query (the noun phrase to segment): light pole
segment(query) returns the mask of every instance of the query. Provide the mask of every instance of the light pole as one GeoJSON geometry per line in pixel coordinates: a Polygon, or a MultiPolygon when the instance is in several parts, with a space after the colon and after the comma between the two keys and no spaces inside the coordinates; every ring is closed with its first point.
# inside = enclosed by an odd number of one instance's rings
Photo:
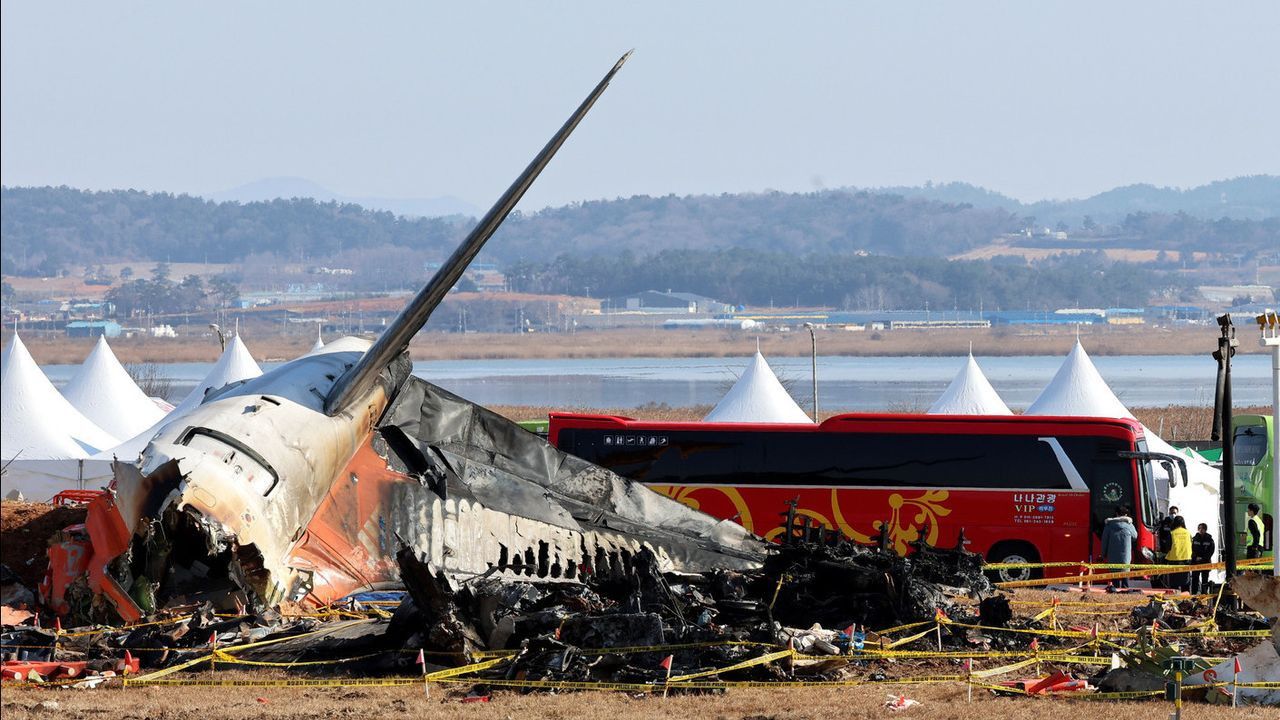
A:
{"type": "Polygon", "coordinates": [[[818,384],[816,370],[816,338],[815,327],[812,322],[807,322],[803,325],[809,332],[811,336],[811,366],[813,401],[813,418],[815,423],[819,423],[818,384]]]}
{"type": "MultiPolygon", "coordinates": [[[[1277,436],[1280,432],[1280,315],[1275,311],[1268,309],[1258,316],[1257,320],[1261,334],[1260,342],[1262,346],[1271,350],[1272,362],[1272,423],[1271,436],[1267,441],[1271,444],[1272,462],[1272,481],[1269,508],[1273,518],[1277,517],[1277,505],[1280,501],[1280,464],[1277,460],[1274,444],[1277,436]]],[[[1273,562],[1273,575],[1280,578],[1280,548],[1276,547],[1277,530],[1273,520],[1272,544],[1273,562]]]]}
{"type": "Polygon", "coordinates": [[[1222,552],[1227,580],[1231,580],[1236,574],[1236,546],[1239,541],[1236,535],[1236,513],[1233,436],[1232,430],[1231,361],[1238,343],[1230,315],[1228,312],[1217,319],[1221,332],[1217,350],[1212,354],[1218,365],[1218,370],[1215,403],[1215,413],[1211,438],[1215,441],[1220,441],[1222,450],[1221,491],[1223,514],[1223,543],[1222,552]]]}

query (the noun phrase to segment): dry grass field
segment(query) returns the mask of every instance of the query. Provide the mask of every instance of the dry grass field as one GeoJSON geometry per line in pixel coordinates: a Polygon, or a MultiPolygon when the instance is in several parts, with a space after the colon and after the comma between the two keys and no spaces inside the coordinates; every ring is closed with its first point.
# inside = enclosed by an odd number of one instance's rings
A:
{"type": "MultiPolygon", "coordinates": [[[[807,357],[811,351],[808,333],[699,330],[630,329],[586,331],[576,333],[420,334],[410,347],[414,360],[665,357],[750,357],[758,344],[767,357],[807,357]]],[[[977,356],[1066,355],[1077,337],[1075,327],[999,328],[980,330],[819,331],[819,353],[830,356],[964,356],[971,346],[977,356]]],[[[1167,354],[1172,355],[1209,354],[1216,346],[1216,328],[1201,326],[1162,328],[1146,326],[1084,326],[1078,335],[1091,355],[1167,354]]],[[[220,352],[216,337],[168,339],[141,338],[115,339],[111,346],[122,362],[213,362],[220,352]]],[[[39,363],[72,364],[81,362],[92,349],[93,340],[25,335],[23,340],[39,363]]],[[[259,337],[246,330],[243,338],[258,361],[289,360],[309,350],[315,338],[308,333],[259,337]]],[[[1241,328],[1240,354],[1259,352],[1250,328],[1241,328]]],[[[6,330],[3,343],[7,346],[12,333],[6,330]]]]}
{"type": "MultiPolygon", "coordinates": [[[[1040,260],[1058,255],[1072,255],[1100,250],[1109,260],[1139,263],[1148,263],[1157,261],[1162,252],[1157,249],[1127,248],[1096,248],[1085,245],[1078,245],[1066,247],[1024,247],[1003,242],[993,242],[950,257],[953,260],[985,260],[997,257],[1017,257],[1030,261],[1040,260]]],[[[1209,258],[1209,252],[1191,252],[1197,262],[1209,258]]],[[[1165,253],[1176,257],[1177,253],[1165,253]]]]}

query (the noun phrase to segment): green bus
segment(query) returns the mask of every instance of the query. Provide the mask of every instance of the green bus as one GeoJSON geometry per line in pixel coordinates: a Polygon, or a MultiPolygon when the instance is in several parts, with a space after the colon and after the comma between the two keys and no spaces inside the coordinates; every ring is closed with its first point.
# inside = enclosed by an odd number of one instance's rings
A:
{"type": "Polygon", "coordinates": [[[1236,555],[1240,558],[1245,557],[1245,548],[1247,521],[1246,509],[1251,502],[1261,505],[1264,527],[1264,549],[1271,552],[1275,552],[1275,513],[1278,499],[1274,495],[1272,470],[1275,459],[1275,430],[1271,415],[1235,415],[1232,422],[1233,433],[1234,473],[1236,483],[1235,518],[1237,532],[1236,555]]]}
{"type": "Polygon", "coordinates": [[[538,420],[527,420],[515,421],[519,426],[528,431],[544,438],[548,437],[549,427],[549,419],[544,419],[538,420]]]}

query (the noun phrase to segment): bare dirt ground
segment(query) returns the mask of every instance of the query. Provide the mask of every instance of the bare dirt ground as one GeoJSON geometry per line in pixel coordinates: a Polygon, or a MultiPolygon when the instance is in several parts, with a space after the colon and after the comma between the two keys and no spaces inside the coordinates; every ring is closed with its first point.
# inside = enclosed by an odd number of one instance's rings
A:
{"type": "MultiPolygon", "coordinates": [[[[421,687],[351,688],[157,687],[88,691],[11,688],[4,691],[2,706],[5,720],[96,718],[129,720],[207,717],[232,719],[376,718],[462,718],[468,720],[566,720],[606,718],[628,720],[656,717],[703,718],[710,720],[830,720],[834,718],[903,718],[979,720],[1025,720],[1030,714],[1068,713],[1111,720],[1150,720],[1169,714],[1170,704],[1159,701],[1102,702],[1056,698],[999,698],[975,689],[973,703],[968,705],[964,687],[956,684],[882,685],[832,688],[736,689],[720,694],[633,697],[619,692],[581,692],[560,694],[496,692],[487,703],[462,703],[463,690],[433,685],[431,698],[425,698],[421,687]],[[896,714],[882,707],[888,695],[903,694],[922,703],[896,714]],[[57,709],[40,708],[49,700],[57,703],[57,709]]],[[[1186,716],[1204,720],[1275,718],[1275,709],[1230,707],[1195,704],[1188,707],[1186,716]]]]}
{"type": "MultiPolygon", "coordinates": [[[[809,357],[811,344],[808,333],[698,330],[628,329],[587,331],[572,333],[490,334],[424,333],[417,336],[410,349],[414,360],[609,358],[642,357],[750,357],[758,346],[767,357],[809,357]]],[[[964,356],[971,348],[977,356],[1066,355],[1077,338],[1075,327],[1001,328],[984,329],[868,331],[823,330],[818,333],[819,353],[828,356],[964,356]]],[[[1207,326],[1158,327],[1146,326],[1084,326],[1078,335],[1091,355],[1209,355],[1216,347],[1217,330],[1207,326]]],[[[113,350],[123,363],[215,362],[221,350],[215,337],[119,338],[112,341],[113,350]]],[[[295,358],[309,350],[316,337],[311,333],[259,335],[247,328],[242,335],[256,360],[275,361],[295,358]]],[[[74,364],[82,362],[94,346],[92,339],[23,335],[23,340],[39,364],[74,364]]],[[[1241,328],[1240,354],[1259,352],[1248,328],[1241,328]]],[[[8,345],[12,331],[4,331],[4,346],[8,345]]]]}

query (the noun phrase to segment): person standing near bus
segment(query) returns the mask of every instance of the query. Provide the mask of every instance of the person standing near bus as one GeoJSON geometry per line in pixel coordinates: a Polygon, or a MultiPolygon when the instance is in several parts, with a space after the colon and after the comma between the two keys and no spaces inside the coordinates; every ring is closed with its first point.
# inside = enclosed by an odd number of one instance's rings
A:
{"type": "MultiPolygon", "coordinates": [[[[1121,505],[1117,510],[1117,515],[1106,520],[1102,533],[1101,542],[1102,553],[1107,563],[1123,565],[1123,571],[1127,571],[1132,560],[1132,547],[1138,536],[1129,507],[1121,505]]],[[[1128,578],[1112,579],[1108,588],[1108,593],[1131,587],[1128,578]]],[[[1113,567],[1110,571],[1116,571],[1113,567]]]]}
{"type": "MultiPolygon", "coordinates": [[[[1185,520],[1180,516],[1175,516],[1172,521],[1171,538],[1171,546],[1166,558],[1167,563],[1175,565],[1188,565],[1192,557],[1192,543],[1190,531],[1186,528],[1185,520]]],[[[1188,573],[1184,571],[1167,575],[1166,580],[1167,586],[1180,590],[1186,590],[1188,586],[1188,573]]]]}
{"type": "MultiPolygon", "coordinates": [[[[1191,565],[1213,563],[1213,557],[1216,546],[1213,536],[1207,532],[1207,524],[1201,522],[1197,527],[1197,532],[1191,539],[1191,565]]],[[[1191,574],[1191,594],[1200,594],[1208,592],[1208,570],[1194,570],[1191,574]]]]}
{"type": "Polygon", "coordinates": [[[1264,526],[1260,514],[1260,504],[1251,502],[1247,507],[1247,515],[1246,559],[1253,559],[1262,557],[1264,526]]]}

